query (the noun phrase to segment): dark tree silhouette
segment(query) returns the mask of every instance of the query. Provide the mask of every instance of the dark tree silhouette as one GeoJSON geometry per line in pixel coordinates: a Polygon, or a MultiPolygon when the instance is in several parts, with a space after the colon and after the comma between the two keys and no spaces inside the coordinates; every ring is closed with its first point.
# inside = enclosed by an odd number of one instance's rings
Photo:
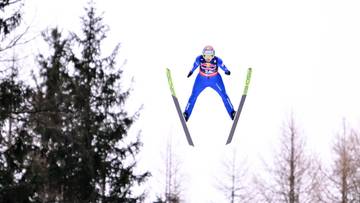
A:
{"type": "Polygon", "coordinates": [[[136,184],[140,184],[145,181],[149,174],[146,172],[138,175],[133,172],[136,166],[135,156],[139,151],[141,144],[140,140],[132,141],[126,140],[128,130],[138,116],[138,114],[131,116],[128,115],[123,106],[130,93],[130,90],[122,90],[120,80],[122,76],[122,70],[116,67],[116,58],[119,47],[119,43],[109,57],[101,58],[101,42],[106,38],[107,26],[102,23],[102,18],[96,15],[92,2],[86,9],[86,16],[82,18],[82,35],[73,34],[73,38],[81,50],[80,54],[72,54],[71,61],[74,65],[75,72],[73,77],[74,87],[71,94],[74,103],[72,109],[74,113],[73,127],[70,133],[81,141],[81,145],[76,147],[76,151],[81,157],[78,163],[79,171],[74,178],[88,187],[81,187],[77,186],[73,189],[78,191],[81,196],[89,198],[89,201],[94,201],[99,199],[106,202],[135,202],[141,200],[144,196],[133,196],[131,188],[136,184]]]}
{"type": "Polygon", "coordinates": [[[5,78],[0,78],[0,202],[27,202],[25,201],[34,194],[32,192],[33,188],[24,175],[24,169],[29,168],[29,163],[35,147],[33,144],[33,139],[30,133],[28,124],[29,118],[28,112],[31,93],[31,89],[18,79],[18,68],[14,60],[10,70],[11,70],[10,75],[1,75],[5,78]]]}
{"type": "Polygon", "coordinates": [[[14,31],[20,26],[22,19],[22,15],[21,11],[23,4],[23,0],[0,0],[0,10],[2,14],[0,17],[0,62],[6,61],[7,62],[11,61],[11,59],[4,59],[4,52],[16,46],[16,45],[23,44],[27,43],[30,39],[26,40],[22,40],[29,29],[29,27],[25,28],[21,33],[14,31]],[[15,34],[10,36],[10,33],[17,33],[15,34]]]}
{"type": "Polygon", "coordinates": [[[17,7],[17,9],[15,9],[15,11],[7,15],[3,16],[0,17],[0,35],[2,38],[9,34],[12,31],[20,24],[21,20],[21,14],[20,9],[21,5],[19,5],[22,0],[0,0],[0,9],[1,11],[8,10],[13,9],[11,8],[17,7]]]}
{"type": "Polygon", "coordinates": [[[97,16],[95,12],[94,4],[90,3],[86,10],[86,15],[82,19],[82,34],[73,33],[69,36],[64,38],[57,28],[43,33],[44,40],[49,44],[50,54],[40,54],[38,58],[40,69],[40,77],[34,76],[36,87],[32,89],[27,88],[14,80],[3,79],[0,88],[0,124],[1,130],[0,151],[0,202],[61,202],[65,203],[78,202],[139,202],[144,199],[144,194],[133,194],[133,188],[146,180],[150,173],[146,172],[135,174],[136,163],[136,156],[140,149],[142,144],[139,139],[132,140],[128,135],[128,131],[139,115],[138,111],[135,115],[128,115],[124,106],[126,100],[130,94],[130,90],[122,88],[121,82],[122,76],[122,66],[118,66],[116,62],[119,46],[118,44],[109,57],[102,57],[101,45],[106,36],[107,26],[102,23],[102,18],[97,16]]]}
{"type": "Polygon", "coordinates": [[[62,39],[61,33],[57,29],[53,29],[43,33],[43,37],[48,44],[51,55],[47,57],[41,54],[37,57],[40,68],[41,83],[37,85],[37,88],[33,95],[33,101],[31,119],[31,125],[39,143],[39,150],[33,161],[34,170],[28,175],[35,175],[39,177],[37,181],[38,186],[36,192],[39,198],[43,202],[67,201],[71,202],[74,201],[71,188],[72,182],[72,170],[77,167],[77,160],[79,157],[74,154],[74,144],[76,141],[69,132],[73,121],[72,103],[71,98],[72,81],[67,69],[69,65],[70,55],[70,39],[62,39]]]}
{"type": "MultiPolygon", "coordinates": [[[[34,197],[33,186],[29,181],[24,174],[24,170],[30,167],[31,157],[34,151],[33,139],[30,133],[28,123],[29,115],[28,113],[31,94],[31,89],[20,80],[18,78],[20,68],[17,63],[15,53],[11,59],[9,59],[9,63],[1,64],[0,71],[0,202],[25,202],[29,201],[29,197],[34,197]]],[[[14,31],[15,28],[19,26],[21,19],[20,9],[22,5],[20,0],[0,0],[0,10],[2,14],[0,18],[0,59],[2,59],[4,54],[2,51],[15,46],[19,38],[12,39],[8,39],[9,34],[14,31]],[[9,44],[3,42],[9,40],[9,44]],[[15,9],[15,12],[11,12],[15,9]]]]}

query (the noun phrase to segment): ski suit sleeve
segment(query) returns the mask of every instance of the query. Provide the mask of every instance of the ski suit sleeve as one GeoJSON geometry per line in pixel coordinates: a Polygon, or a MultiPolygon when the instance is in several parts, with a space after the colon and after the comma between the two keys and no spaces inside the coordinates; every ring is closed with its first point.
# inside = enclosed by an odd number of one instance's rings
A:
{"type": "Polygon", "coordinates": [[[200,56],[198,56],[195,61],[193,65],[193,69],[192,67],[191,72],[194,72],[200,65],[200,56]]]}
{"type": "Polygon", "coordinates": [[[225,65],[224,64],[222,60],[223,59],[218,58],[217,62],[217,66],[219,67],[225,72],[229,71],[225,65]]]}

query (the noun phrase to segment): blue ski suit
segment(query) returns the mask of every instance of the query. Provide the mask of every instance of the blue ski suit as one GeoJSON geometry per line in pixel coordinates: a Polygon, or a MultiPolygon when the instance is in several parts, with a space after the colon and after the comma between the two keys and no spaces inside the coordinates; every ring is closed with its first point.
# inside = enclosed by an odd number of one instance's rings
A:
{"type": "Polygon", "coordinates": [[[218,67],[220,67],[225,73],[230,74],[230,72],[223,63],[223,62],[219,57],[215,56],[210,62],[206,62],[203,56],[201,55],[196,58],[193,67],[189,74],[195,71],[198,67],[200,68],[199,73],[196,78],[191,95],[189,99],[184,113],[186,113],[189,118],[191,114],[198,96],[205,88],[210,87],[216,91],[221,97],[228,113],[231,119],[233,114],[234,110],[233,106],[226,92],[224,84],[222,78],[218,72],[218,67]]]}

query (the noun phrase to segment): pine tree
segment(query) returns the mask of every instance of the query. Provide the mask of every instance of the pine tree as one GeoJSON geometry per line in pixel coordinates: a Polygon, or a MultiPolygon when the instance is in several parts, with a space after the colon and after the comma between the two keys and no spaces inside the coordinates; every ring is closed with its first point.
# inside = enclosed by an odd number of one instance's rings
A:
{"type": "Polygon", "coordinates": [[[0,128],[1,132],[0,147],[0,202],[120,202],[139,202],[144,198],[144,194],[136,195],[132,193],[133,187],[142,183],[148,178],[149,172],[135,174],[136,161],[135,157],[142,145],[138,137],[135,141],[128,140],[128,131],[139,114],[129,115],[124,108],[124,104],[130,93],[129,89],[123,90],[121,85],[122,71],[116,64],[116,58],[119,48],[118,44],[109,57],[101,58],[101,43],[106,37],[107,26],[103,25],[101,17],[96,17],[94,8],[92,3],[86,10],[87,15],[82,18],[83,28],[83,35],[74,34],[64,39],[61,34],[56,28],[43,35],[50,48],[50,56],[39,55],[38,60],[40,68],[40,79],[34,76],[36,83],[36,88],[31,89],[22,83],[15,80],[17,73],[12,77],[0,78],[0,128]],[[82,53],[76,53],[79,46],[82,53]]]}
{"type": "Polygon", "coordinates": [[[18,80],[18,68],[14,60],[14,62],[10,69],[11,74],[0,79],[0,202],[28,202],[28,198],[33,196],[33,188],[24,175],[24,169],[28,168],[31,160],[31,155],[34,150],[33,141],[31,135],[29,134],[28,119],[28,106],[31,93],[31,89],[22,82],[18,80]]]}
{"type": "Polygon", "coordinates": [[[72,53],[72,61],[74,65],[74,89],[71,96],[74,98],[73,108],[74,116],[72,132],[76,139],[81,141],[81,144],[76,148],[81,157],[78,163],[79,172],[74,178],[81,183],[79,188],[74,188],[82,198],[86,197],[89,202],[94,202],[98,200],[105,202],[136,202],[142,199],[144,195],[134,196],[131,189],[135,184],[142,184],[150,174],[146,172],[138,175],[133,173],[136,165],[135,156],[139,151],[141,144],[140,139],[130,143],[126,139],[128,130],[138,116],[138,113],[130,117],[123,107],[126,100],[130,94],[130,90],[123,91],[121,87],[120,80],[122,76],[122,70],[116,67],[116,58],[119,48],[118,44],[109,57],[101,58],[101,43],[106,37],[107,26],[102,23],[102,18],[96,16],[94,7],[91,3],[86,9],[87,15],[82,18],[82,25],[83,37],[73,33],[74,38],[81,50],[81,54],[72,53]]]}
{"type": "Polygon", "coordinates": [[[108,202],[135,202],[142,197],[132,197],[131,186],[135,183],[140,183],[144,181],[148,174],[135,175],[133,171],[136,164],[125,165],[128,157],[137,153],[141,144],[139,140],[135,142],[128,144],[124,141],[128,130],[137,116],[128,116],[122,107],[129,94],[129,90],[121,92],[119,81],[122,75],[122,71],[115,68],[115,60],[119,46],[118,44],[110,56],[105,58],[101,58],[101,42],[105,38],[106,26],[102,24],[102,17],[96,17],[94,8],[91,4],[86,10],[87,16],[82,18],[84,37],[74,34],[75,39],[82,49],[80,56],[73,55],[72,61],[74,62],[75,71],[74,110],[76,116],[76,120],[74,128],[77,138],[83,141],[79,147],[82,158],[79,163],[82,173],[77,176],[83,184],[88,185],[88,188],[81,188],[80,194],[90,197],[89,201],[94,201],[98,199],[108,202]],[[99,188],[99,193],[96,193],[96,188],[99,188]]]}
{"type": "Polygon", "coordinates": [[[101,42],[105,38],[106,26],[102,24],[102,18],[96,17],[94,8],[91,4],[86,10],[88,16],[82,17],[83,29],[83,37],[73,33],[71,37],[65,40],[61,40],[61,34],[55,29],[45,38],[53,51],[52,56],[46,58],[40,54],[39,59],[43,81],[35,97],[34,111],[40,112],[33,120],[35,132],[40,136],[41,144],[41,153],[40,160],[47,164],[42,166],[42,178],[38,193],[42,201],[85,202],[138,202],[143,196],[133,196],[131,189],[136,183],[141,184],[150,174],[146,172],[137,176],[133,171],[136,165],[135,161],[128,158],[134,158],[141,145],[139,140],[129,143],[125,141],[128,129],[139,115],[129,116],[122,106],[130,93],[129,89],[123,92],[119,83],[123,72],[115,67],[119,44],[110,56],[101,58],[101,42]],[[76,54],[72,46],[75,42],[81,50],[81,54],[76,54]]]}
{"type": "Polygon", "coordinates": [[[70,43],[70,39],[62,39],[61,34],[56,27],[49,32],[44,32],[43,36],[45,40],[50,46],[51,56],[47,57],[41,54],[37,57],[40,67],[40,74],[42,81],[38,86],[36,91],[33,95],[33,100],[31,121],[31,125],[39,143],[39,149],[32,163],[33,170],[29,172],[35,174],[39,177],[36,183],[37,187],[36,193],[42,202],[51,202],[68,200],[74,201],[71,188],[72,169],[77,166],[73,164],[77,158],[73,152],[74,142],[67,130],[72,123],[71,101],[70,90],[72,86],[71,79],[67,71],[69,63],[70,43]]]}
{"type": "MultiPolygon", "coordinates": [[[[26,85],[18,79],[19,67],[16,60],[16,53],[11,60],[7,63],[2,64],[0,71],[0,162],[0,202],[14,203],[21,202],[37,202],[34,193],[34,188],[30,181],[26,175],[26,169],[30,167],[31,159],[36,147],[33,144],[33,139],[30,133],[28,124],[29,116],[29,107],[32,90],[26,85]]],[[[20,10],[21,6],[21,0],[2,0],[0,3],[0,9],[3,14],[0,18],[0,61],[4,56],[3,51],[14,47],[22,35],[9,39],[8,36],[12,32],[19,26],[22,18],[20,10]]]]}

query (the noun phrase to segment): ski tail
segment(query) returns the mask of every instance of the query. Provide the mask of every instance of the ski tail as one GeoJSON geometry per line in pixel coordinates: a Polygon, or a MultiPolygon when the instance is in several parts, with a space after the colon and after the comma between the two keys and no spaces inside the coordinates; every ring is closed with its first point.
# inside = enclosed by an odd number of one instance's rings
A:
{"type": "Polygon", "coordinates": [[[186,122],[182,114],[181,108],[176,95],[174,86],[171,75],[171,72],[169,68],[167,68],[166,71],[168,82],[172,96],[176,109],[182,125],[184,131],[189,145],[194,146],[192,139],[190,135],[190,133],[187,127],[186,122]]]}
{"type": "Polygon", "coordinates": [[[250,81],[252,73],[252,67],[248,68],[246,78],[245,84],[243,92],[239,106],[235,116],[231,130],[227,140],[226,144],[230,144],[232,140],[237,124],[242,110],[244,104],[246,99],[250,83],[250,81]]]}

